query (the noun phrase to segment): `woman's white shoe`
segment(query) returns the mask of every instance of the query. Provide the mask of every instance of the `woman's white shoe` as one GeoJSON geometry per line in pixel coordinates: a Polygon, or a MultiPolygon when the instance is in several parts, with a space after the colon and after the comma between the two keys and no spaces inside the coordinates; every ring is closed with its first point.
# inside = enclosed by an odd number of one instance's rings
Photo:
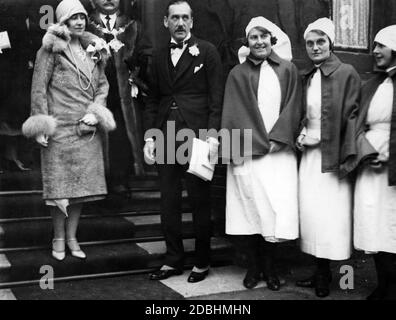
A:
{"type": "Polygon", "coordinates": [[[64,260],[66,256],[65,249],[65,239],[53,239],[52,244],[52,254],[53,258],[59,261],[63,261],[64,260]],[[56,248],[55,249],[55,245],[57,242],[61,244],[60,246],[56,246],[56,248]]]}
{"type": "Polygon", "coordinates": [[[81,259],[85,259],[87,258],[86,254],[82,251],[77,240],[78,239],[69,239],[68,241],[67,239],[67,244],[72,256],[81,259]]]}

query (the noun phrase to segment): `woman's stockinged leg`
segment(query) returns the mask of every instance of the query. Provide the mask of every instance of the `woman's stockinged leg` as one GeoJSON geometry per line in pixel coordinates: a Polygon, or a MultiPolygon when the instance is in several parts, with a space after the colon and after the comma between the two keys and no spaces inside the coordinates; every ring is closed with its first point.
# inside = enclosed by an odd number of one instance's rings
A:
{"type": "Polygon", "coordinates": [[[82,204],[73,204],[75,205],[70,205],[68,208],[68,216],[69,216],[66,222],[66,238],[67,240],[72,239],[76,239],[76,236],[80,218],[82,209],[82,204]]]}
{"type": "Polygon", "coordinates": [[[245,253],[247,258],[248,268],[247,272],[243,281],[244,286],[249,289],[252,289],[257,286],[257,285],[261,279],[261,274],[259,264],[259,235],[246,235],[244,238],[245,249],[245,253]]]}
{"type": "Polygon", "coordinates": [[[50,211],[52,218],[54,235],[54,239],[65,239],[65,220],[66,218],[64,213],[57,207],[50,207],[50,211]]]}
{"type": "Polygon", "coordinates": [[[66,224],[66,235],[68,248],[70,249],[71,255],[77,258],[83,259],[87,258],[85,254],[81,249],[77,240],[76,236],[82,209],[82,204],[76,204],[70,206],[68,211],[69,215],[66,224]]]}
{"type": "Polygon", "coordinates": [[[65,216],[63,212],[57,207],[50,207],[50,212],[52,217],[54,237],[52,243],[52,255],[56,260],[61,261],[65,258],[65,216]]]}
{"type": "Polygon", "coordinates": [[[267,284],[267,287],[271,290],[276,291],[280,290],[280,281],[277,275],[275,264],[276,254],[277,248],[277,244],[266,241],[262,236],[261,239],[260,246],[261,260],[262,270],[264,274],[264,278],[267,284]]]}

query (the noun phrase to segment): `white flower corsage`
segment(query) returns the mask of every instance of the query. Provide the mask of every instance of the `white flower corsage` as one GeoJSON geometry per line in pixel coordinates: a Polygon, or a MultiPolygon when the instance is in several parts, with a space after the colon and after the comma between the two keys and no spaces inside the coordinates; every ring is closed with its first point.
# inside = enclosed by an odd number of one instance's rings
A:
{"type": "Polygon", "coordinates": [[[189,53],[193,56],[198,56],[200,53],[199,49],[197,45],[197,44],[192,45],[194,46],[189,47],[189,53]]]}
{"type": "Polygon", "coordinates": [[[108,45],[115,51],[113,52],[118,52],[124,45],[125,44],[120,41],[115,37],[114,39],[110,41],[108,45]]]}
{"type": "Polygon", "coordinates": [[[104,50],[108,54],[110,54],[110,50],[108,45],[104,39],[98,38],[89,45],[86,50],[89,55],[90,53],[91,58],[94,60],[100,60],[101,56],[101,54],[104,50]]]}

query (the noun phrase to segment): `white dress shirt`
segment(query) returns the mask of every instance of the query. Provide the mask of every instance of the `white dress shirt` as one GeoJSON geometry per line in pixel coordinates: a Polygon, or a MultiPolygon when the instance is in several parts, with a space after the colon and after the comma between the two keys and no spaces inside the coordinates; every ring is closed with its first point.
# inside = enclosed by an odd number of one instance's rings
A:
{"type": "MultiPolygon", "coordinates": [[[[188,34],[186,38],[184,40],[184,44],[182,49],[177,48],[173,49],[171,49],[171,59],[174,66],[176,66],[185,50],[187,46],[187,41],[191,38],[191,34],[188,34]]],[[[176,43],[177,45],[177,40],[176,42],[172,37],[171,42],[172,43],[176,43]]]]}
{"type": "Polygon", "coordinates": [[[112,31],[114,29],[117,17],[117,14],[108,15],[100,13],[100,17],[105,26],[107,27],[107,21],[106,17],[109,16],[110,18],[109,22],[111,29],[108,31],[112,31]]]}

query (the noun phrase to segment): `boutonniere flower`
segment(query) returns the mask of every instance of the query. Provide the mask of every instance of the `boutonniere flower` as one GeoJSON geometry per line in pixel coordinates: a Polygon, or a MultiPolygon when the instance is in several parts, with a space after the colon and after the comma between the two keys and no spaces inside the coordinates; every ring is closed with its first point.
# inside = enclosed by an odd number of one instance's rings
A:
{"type": "Polygon", "coordinates": [[[90,44],[89,45],[86,50],[89,55],[90,53],[91,58],[95,61],[99,61],[101,59],[101,55],[104,51],[105,52],[108,54],[110,54],[110,50],[108,45],[104,39],[98,38],[98,39],[94,41],[90,44]]]}
{"type": "Polygon", "coordinates": [[[194,46],[189,47],[189,53],[193,56],[198,56],[200,53],[199,49],[197,45],[197,44],[192,45],[194,46]]]}

